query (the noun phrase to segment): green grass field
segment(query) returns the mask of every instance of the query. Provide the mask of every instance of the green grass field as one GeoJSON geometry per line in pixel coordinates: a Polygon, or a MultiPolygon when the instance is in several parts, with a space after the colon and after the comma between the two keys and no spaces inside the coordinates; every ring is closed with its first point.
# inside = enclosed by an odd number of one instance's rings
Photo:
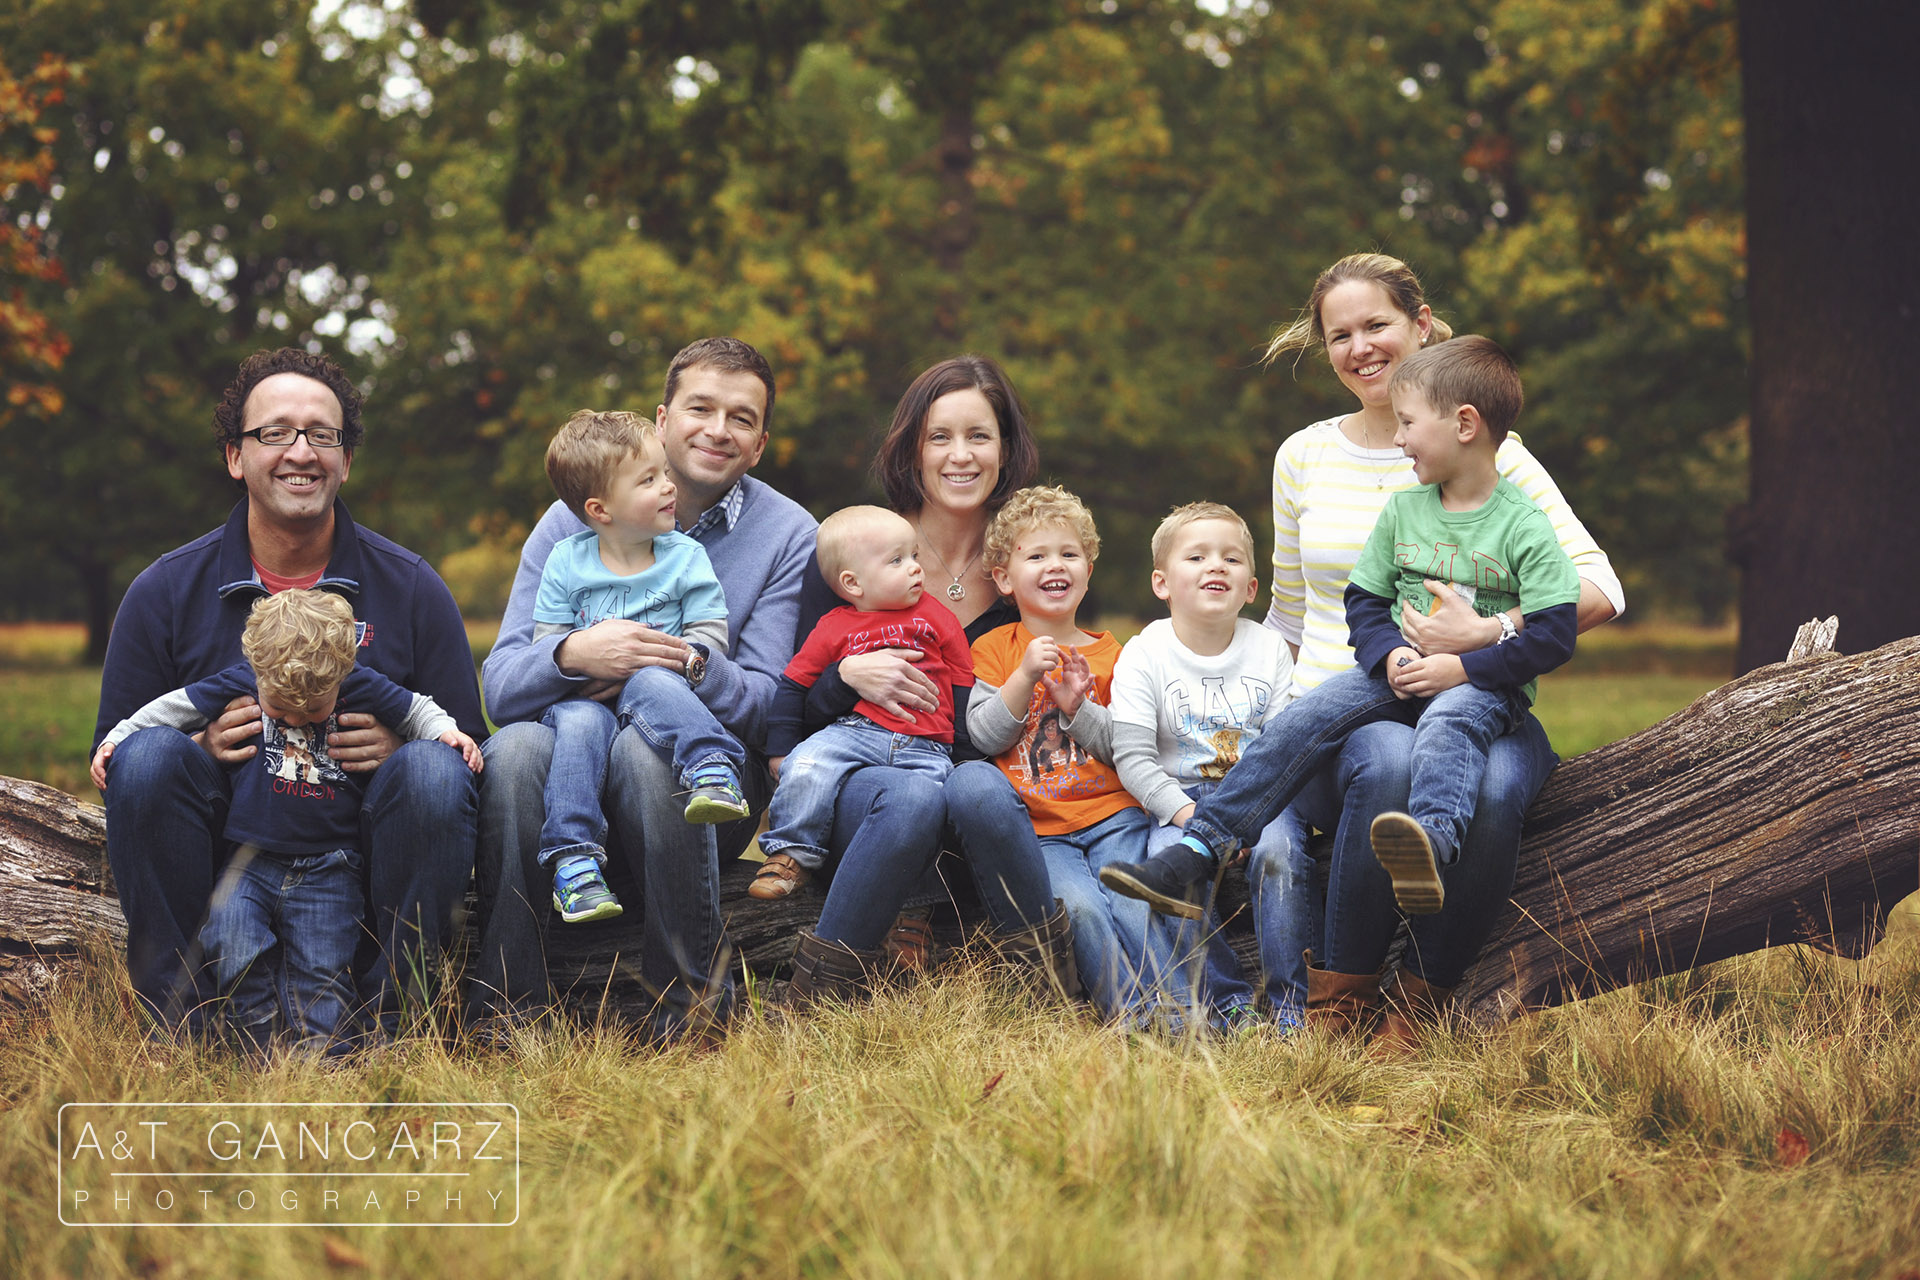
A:
{"type": "MultiPolygon", "coordinates": [[[[930,982],[784,1025],[749,1016],[719,1046],[649,1050],[616,1025],[529,1028],[501,1053],[431,1037],[330,1068],[284,1060],[259,1068],[220,1053],[151,1047],[138,1032],[116,958],[101,955],[43,1005],[0,1009],[0,1276],[134,1277],[355,1275],[445,1276],[1276,1277],[1849,1277],[1908,1280],[1920,1274],[1920,916],[1909,902],[1869,961],[1844,964],[1797,946],[1764,952],[1489,1028],[1455,1028],[1401,1061],[1313,1037],[1169,1042],[1128,1035],[1038,1002],[963,960],[930,982]],[[273,1210],[241,1207],[234,1179],[188,1214],[206,1229],[65,1226],[60,1107],[99,1101],[197,1103],[214,1116],[247,1102],[342,1103],[357,1117],[378,1101],[418,1116],[433,1102],[513,1102],[520,1113],[517,1224],[495,1228],[418,1228],[391,1197],[378,1225],[262,1226],[273,1210]]],[[[38,771],[71,752],[76,772],[93,714],[91,678],[55,652],[0,661],[1,772],[38,771]]],[[[1542,713],[1564,755],[1640,728],[1718,681],[1710,674],[1579,671],[1548,679],[1542,713]]],[[[318,1185],[265,1179],[262,1200],[318,1185]]],[[[347,1178],[349,1206],[382,1183],[347,1178]]]]}

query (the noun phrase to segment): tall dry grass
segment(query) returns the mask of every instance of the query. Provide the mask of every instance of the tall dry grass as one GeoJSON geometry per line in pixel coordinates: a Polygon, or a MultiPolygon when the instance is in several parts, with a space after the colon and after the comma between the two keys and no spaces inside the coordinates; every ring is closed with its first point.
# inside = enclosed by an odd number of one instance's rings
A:
{"type": "Polygon", "coordinates": [[[6,1211],[0,1274],[131,1276],[366,1274],[396,1275],[947,1276],[1899,1276],[1920,1266],[1919,951],[1911,933],[1886,944],[1865,971],[1796,948],[1766,953],[1490,1028],[1454,1028],[1405,1061],[1374,1061],[1353,1045],[1306,1038],[1171,1043],[1127,1035],[998,985],[976,969],[781,1026],[749,1017],[717,1048],[648,1049],[617,1025],[532,1028],[500,1054],[425,1041],[333,1069],[289,1060],[258,1068],[217,1052],[150,1048],[134,1026],[115,963],[102,961],[43,1008],[0,1024],[0,1201],[6,1211]],[[54,1122],[60,1103],[104,1099],[187,1101],[513,1101],[521,1111],[521,1221],[505,1229],[294,1228],[92,1229],[61,1227],[54,1211],[54,1122]]]}

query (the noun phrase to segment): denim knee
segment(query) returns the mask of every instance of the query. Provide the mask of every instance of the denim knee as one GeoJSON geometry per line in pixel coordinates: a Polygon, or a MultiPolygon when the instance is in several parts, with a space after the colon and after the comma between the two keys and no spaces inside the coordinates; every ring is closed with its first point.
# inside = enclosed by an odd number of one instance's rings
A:
{"type": "Polygon", "coordinates": [[[158,726],[139,730],[120,742],[108,762],[108,786],[103,796],[110,813],[119,808],[140,808],[177,795],[181,788],[191,788],[210,801],[224,798],[227,789],[221,767],[189,736],[171,727],[158,726]]]}

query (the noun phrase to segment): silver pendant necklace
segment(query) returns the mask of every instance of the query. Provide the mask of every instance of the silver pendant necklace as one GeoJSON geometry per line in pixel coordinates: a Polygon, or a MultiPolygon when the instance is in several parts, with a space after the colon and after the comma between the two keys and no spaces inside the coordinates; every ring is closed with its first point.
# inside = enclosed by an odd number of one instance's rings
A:
{"type": "Polygon", "coordinates": [[[942,570],[949,575],[951,582],[945,589],[946,596],[952,601],[957,603],[965,599],[968,592],[962,581],[962,577],[979,557],[982,551],[976,551],[973,557],[968,560],[959,573],[954,573],[931,543],[926,543],[927,550],[932,554],[942,570]]]}

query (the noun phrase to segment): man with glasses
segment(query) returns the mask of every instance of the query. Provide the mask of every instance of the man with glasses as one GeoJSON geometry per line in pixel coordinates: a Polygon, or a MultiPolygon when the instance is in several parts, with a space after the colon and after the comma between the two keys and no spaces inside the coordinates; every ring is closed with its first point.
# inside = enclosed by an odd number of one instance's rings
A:
{"type": "MultiPolygon", "coordinates": [[[[644,664],[680,672],[715,717],[750,751],[742,782],[756,812],[772,790],[764,755],[767,713],[779,675],[793,655],[806,585],[815,589],[814,617],[832,600],[812,565],[816,523],[805,509],[747,474],[764,452],[775,395],[774,377],[762,354],[736,338],[706,338],[685,347],[670,364],[658,417],[668,476],[676,489],[676,526],[705,547],[726,599],[728,646],[710,649],[629,621],[609,619],[584,629],[535,639],[533,607],[546,558],[561,539],[586,527],[563,503],[555,502],[528,538],[498,638],[482,669],[490,714],[503,727],[487,745],[477,866],[482,920],[469,1014],[500,1034],[552,1000],[542,940],[551,910],[552,871],[537,864],[544,784],[552,756],[553,732],[536,721],[545,708],[568,696],[611,696],[644,664]]],[[[612,848],[642,891],[641,979],[656,999],[649,1030],[661,1040],[708,1028],[726,1017],[732,994],[718,895],[719,859],[736,857],[753,835],[753,819],[718,828],[688,823],[669,755],[652,744],[642,710],[614,741],[604,795],[612,848]]]]}
{"type": "MultiPolygon", "coordinates": [[[[287,347],[245,359],[213,414],[228,473],[245,491],[224,526],[163,556],[136,578],[121,603],[108,645],[94,747],[113,726],[155,697],[218,673],[241,660],[240,636],[255,600],[293,586],[334,591],[352,604],[358,631],[358,662],[439,703],[476,740],[485,734],[468,642],[457,607],[442,580],[421,557],[354,523],[337,497],[363,433],[360,396],[341,369],[324,357],[287,347]]],[[[106,797],[108,854],[128,929],[128,965],[135,993],[163,1027],[198,1030],[212,989],[197,938],[228,852],[221,839],[229,796],[228,768],[255,755],[262,730],[260,709],[251,698],[238,698],[198,735],[157,727],[129,736],[110,759],[106,797]]],[[[387,1035],[401,1029],[403,1011],[422,1008],[472,870],[476,785],[458,752],[438,741],[405,743],[370,715],[347,712],[328,741],[331,757],[348,770],[371,774],[361,815],[370,929],[354,960],[365,1025],[387,1035]]]]}

